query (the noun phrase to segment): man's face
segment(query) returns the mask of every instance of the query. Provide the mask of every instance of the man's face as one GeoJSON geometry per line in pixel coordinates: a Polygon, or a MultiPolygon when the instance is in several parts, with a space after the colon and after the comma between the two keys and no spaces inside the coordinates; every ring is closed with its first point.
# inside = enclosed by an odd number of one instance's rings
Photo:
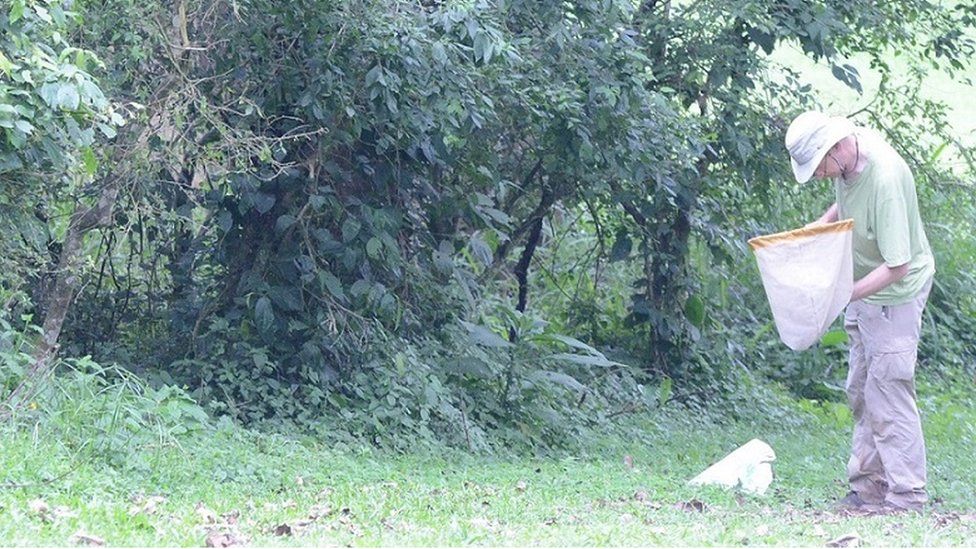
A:
{"type": "Polygon", "coordinates": [[[814,172],[813,177],[820,179],[841,177],[843,171],[842,166],[836,157],[838,150],[838,145],[834,145],[824,157],[814,172]]]}

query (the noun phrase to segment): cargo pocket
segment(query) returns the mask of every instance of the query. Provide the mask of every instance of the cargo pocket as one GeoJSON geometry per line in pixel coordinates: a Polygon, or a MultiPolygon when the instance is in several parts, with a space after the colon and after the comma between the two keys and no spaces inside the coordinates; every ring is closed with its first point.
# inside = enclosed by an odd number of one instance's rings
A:
{"type": "Polygon", "coordinates": [[[905,351],[881,353],[876,356],[870,373],[878,379],[882,381],[909,381],[913,379],[915,371],[915,367],[917,359],[917,349],[911,349],[905,351]]]}

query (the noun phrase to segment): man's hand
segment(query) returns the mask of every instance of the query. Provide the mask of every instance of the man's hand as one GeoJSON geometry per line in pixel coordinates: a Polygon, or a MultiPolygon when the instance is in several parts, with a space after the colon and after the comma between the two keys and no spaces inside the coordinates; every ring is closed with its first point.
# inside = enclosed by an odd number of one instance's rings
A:
{"type": "Polygon", "coordinates": [[[888,286],[902,279],[908,274],[910,264],[906,263],[895,267],[890,267],[885,264],[880,265],[864,277],[855,282],[850,300],[851,302],[860,300],[874,294],[888,286]]]}

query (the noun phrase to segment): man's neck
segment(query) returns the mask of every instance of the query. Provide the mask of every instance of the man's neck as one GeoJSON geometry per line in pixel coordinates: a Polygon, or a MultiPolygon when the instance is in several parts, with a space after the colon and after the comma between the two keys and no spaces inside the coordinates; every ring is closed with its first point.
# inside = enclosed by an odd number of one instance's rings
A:
{"type": "Polygon", "coordinates": [[[849,181],[855,178],[863,172],[867,166],[867,159],[861,146],[860,140],[856,134],[852,134],[844,139],[843,148],[845,156],[844,171],[843,178],[849,181]]]}

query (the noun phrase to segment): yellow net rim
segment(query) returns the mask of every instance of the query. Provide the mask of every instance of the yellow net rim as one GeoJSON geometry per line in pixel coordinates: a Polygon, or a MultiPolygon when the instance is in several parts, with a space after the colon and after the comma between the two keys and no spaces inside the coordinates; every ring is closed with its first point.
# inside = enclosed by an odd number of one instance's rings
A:
{"type": "Polygon", "coordinates": [[[807,238],[823,234],[844,232],[853,230],[853,219],[848,219],[831,223],[802,228],[773,234],[755,237],[749,240],[748,243],[754,251],[773,245],[807,238]]]}

